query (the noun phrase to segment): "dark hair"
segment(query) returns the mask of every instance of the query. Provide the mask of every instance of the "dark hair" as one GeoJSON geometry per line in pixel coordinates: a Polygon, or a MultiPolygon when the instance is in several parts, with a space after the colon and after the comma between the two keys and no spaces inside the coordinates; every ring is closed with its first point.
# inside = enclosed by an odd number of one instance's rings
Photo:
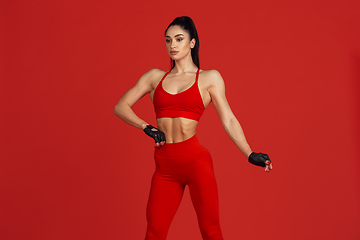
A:
{"type": "MultiPolygon", "coordinates": [[[[165,32],[165,36],[167,31],[171,26],[179,26],[187,32],[191,41],[194,37],[195,39],[195,44],[194,48],[191,49],[191,53],[192,59],[195,65],[199,68],[200,68],[199,57],[199,39],[195,25],[191,18],[187,16],[181,16],[183,17],[178,17],[173,20],[166,29],[165,32]]],[[[171,69],[175,67],[175,61],[170,58],[171,65],[171,69]]]]}

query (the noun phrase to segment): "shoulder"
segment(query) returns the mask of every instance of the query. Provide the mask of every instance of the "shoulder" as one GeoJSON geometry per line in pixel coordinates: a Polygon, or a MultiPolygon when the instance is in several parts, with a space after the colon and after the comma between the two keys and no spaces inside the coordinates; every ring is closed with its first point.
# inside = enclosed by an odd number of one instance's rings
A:
{"type": "Polygon", "coordinates": [[[153,68],[151,69],[145,73],[154,74],[164,74],[167,72],[160,69],[154,68],[153,68]]]}
{"type": "Polygon", "coordinates": [[[166,72],[162,70],[154,68],[153,68],[143,74],[139,79],[137,83],[138,84],[149,84],[153,85],[153,83],[160,81],[160,80],[166,72]]]}
{"type": "Polygon", "coordinates": [[[162,70],[155,68],[153,68],[143,74],[141,78],[153,79],[157,79],[158,77],[162,77],[166,72],[162,70]]]}
{"type": "Polygon", "coordinates": [[[214,69],[212,70],[204,70],[200,71],[201,74],[201,78],[205,80],[209,85],[223,85],[224,83],[224,81],[219,71],[214,69]]]}

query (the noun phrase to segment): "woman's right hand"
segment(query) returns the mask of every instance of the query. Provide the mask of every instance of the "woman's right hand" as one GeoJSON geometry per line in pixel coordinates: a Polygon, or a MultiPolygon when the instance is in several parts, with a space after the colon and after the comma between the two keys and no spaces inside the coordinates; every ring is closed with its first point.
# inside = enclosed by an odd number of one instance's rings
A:
{"type": "Polygon", "coordinates": [[[156,128],[151,125],[146,125],[146,126],[143,130],[146,134],[155,140],[155,146],[153,147],[160,147],[165,144],[166,140],[165,138],[165,134],[163,132],[156,128]]]}

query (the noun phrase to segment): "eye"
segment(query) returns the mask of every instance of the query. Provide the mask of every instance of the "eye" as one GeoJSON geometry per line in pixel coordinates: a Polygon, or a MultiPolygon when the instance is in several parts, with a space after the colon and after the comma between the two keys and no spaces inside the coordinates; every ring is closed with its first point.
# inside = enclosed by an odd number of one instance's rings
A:
{"type": "Polygon", "coordinates": [[[166,43],[170,43],[170,40],[168,39],[166,39],[166,43]]]}
{"type": "Polygon", "coordinates": [[[183,38],[178,38],[177,41],[179,42],[183,40],[183,38]]]}

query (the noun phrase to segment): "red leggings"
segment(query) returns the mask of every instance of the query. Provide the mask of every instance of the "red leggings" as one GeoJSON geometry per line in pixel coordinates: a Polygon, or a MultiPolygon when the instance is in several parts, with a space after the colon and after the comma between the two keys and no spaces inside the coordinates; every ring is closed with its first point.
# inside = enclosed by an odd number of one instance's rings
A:
{"type": "Polygon", "coordinates": [[[181,201],[185,186],[188,185],[190,191],[191,199],[197,215],[201,233],[204,240],[223,240],[219,222],[219,216],[218,195],[216,181],[214,175],[212,160],[209,153],[198,141],[196,135],[191,138],[183,142],[166,144],[159,148],[155,148],[155,157],[156,169],[152,179],[150,193],[147,208],[147,219],[148,225],[145,240],[165,240],[171,223],[181,201]]]}

